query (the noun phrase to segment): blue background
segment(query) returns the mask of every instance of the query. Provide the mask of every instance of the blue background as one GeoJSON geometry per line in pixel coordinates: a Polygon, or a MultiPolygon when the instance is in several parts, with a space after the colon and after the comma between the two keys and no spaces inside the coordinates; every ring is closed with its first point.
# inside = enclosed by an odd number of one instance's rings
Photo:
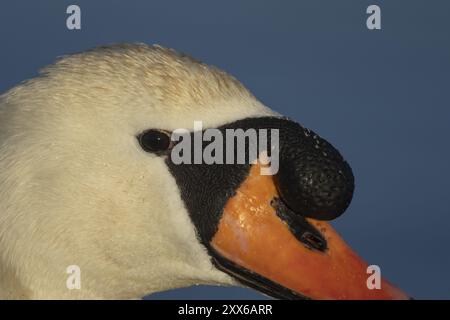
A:
{"type": "MultiPolygon", "coordinates": [[[[229,1],[98,1],[2,1],[0,8],[0,88],[1,92],[36,74],[38,69],[53,62],[58,56],[113,42],[133,42],[158,43],[190,54],[208,63],[219,66],[237,77],[264,103],[314,130],[334,144],[345,156],[352,166],[356,177],[357,187],[353,202],[347,213],[334,224],[348,242],[369,262],[380,266],[383,275],[416,298],[450,298],[450,207],[449,203],[450,159],[449,143],[450,127],[450,1],[316,1],[229,1]],[[379,4],[382,10],[382,31],[369,31],[366,27],[366,7],[371,4],[379,4]],[[82,31],[66,30],[66,6],[77,3],[82,9],[82,31]]],[[[231,288],[197,287],[156,294],[149,298],[260,298],[264,297],[251,290],[231,288]]]]}

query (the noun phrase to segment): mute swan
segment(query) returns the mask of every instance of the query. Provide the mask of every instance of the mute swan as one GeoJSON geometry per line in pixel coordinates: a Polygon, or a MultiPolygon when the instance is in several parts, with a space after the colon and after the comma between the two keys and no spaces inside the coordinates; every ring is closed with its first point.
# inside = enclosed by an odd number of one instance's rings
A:
{"type": "Polygon", "coordinates": [[[383,281],[381,290],[369,290],[366,286],[366,264],[357,258],[324,220],[333,218],[343,212],[350,201],[354,186],[351,170],[335,149],[313,133],[282,117],[261,103],[238,81],[224,72],[169,49],[141,44],[124,44],[108,46],[65,57],[43,70],[39,76],[19,85],[0,96],[0,298],[17,299],[83,299],[138,298],[153,292],[196,284],[247,285],[273,296],[283,298],[407,298],[402,292],[383,281]],[[170,160],[164,134],[180,128],[191,128],[195,120],[202,120],[204,128],[251,127],[280,129],[282,141],[280,173],[275,177],[257,175],[257,165],[176,166],[170,160]],[[78,265],[81,271],[81,288],[69,290],[67,286],[67,266],[78,265]],[[301,192],[298,187],[303,169],[310,173],[311,189],[301,192]],[[321,153],[332,152],[331,161],[310,150],[314,145],[321,153]],[[328,204],[326,211],[320,203],[321,199],[328,204]]]}

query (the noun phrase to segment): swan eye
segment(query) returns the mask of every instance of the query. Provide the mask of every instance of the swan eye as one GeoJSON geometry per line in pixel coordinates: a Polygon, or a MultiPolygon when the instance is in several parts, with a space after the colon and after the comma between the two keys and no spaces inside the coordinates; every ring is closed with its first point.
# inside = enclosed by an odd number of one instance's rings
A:
{"type": "Polygon", "coordinates": [[[162,130],[151,129],[144,132],[138,136],[138,140],[140,144],[144,151],[148,152],[157,153],[163,153],[171,148],[173,144],[171,140],[170,133],[162,130]]]}

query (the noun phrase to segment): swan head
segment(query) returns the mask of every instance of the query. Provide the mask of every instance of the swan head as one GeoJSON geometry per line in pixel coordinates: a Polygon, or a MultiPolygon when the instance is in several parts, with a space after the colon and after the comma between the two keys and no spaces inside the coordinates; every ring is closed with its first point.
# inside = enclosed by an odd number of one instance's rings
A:
{"type": "MultiPolygon", "coordinates": [[[[250,285],[268,294],[281,297],[333,298],[331,290],[322,296],[314,281],[332,281],[330,268],[345,268],[337,262],[340,251],[346,251],[341,263],[362,268],[366,265],[358,260],[340,240],[333,242],[334,231],[323,221],[341,214],[349,204],[353,190],[353,177],[347,164],[333,148],[313,133],[279,115],[259,102],[242,84],[224,72],[169,49],[139,44],[103,47],[66,57],[43,70],[39,76],[12,89],[0,97],[0,289],[0,296],[30,298],[137,298],[153,292],[195,284],[250,285]],[[340,193],[333,201],[317,202],[318,193],[305,200],[313,191],[297,183],[316,177],[316,153],[299,152],[310,145],[301,142],[296,150],[285,145],[286,155],[280,163],[306,162],[312,154],[315,160],[306,166],[294,165],[312,173],[308,176],[281,169],[275,178],[261,177],[256,173],[257,165],[244,165],[218,171],[209,166],[176,165],[168,153],[151,152],[154,136],[145,135],[154,131],[158,143],[158,134],[189,128],[200,119],[204,128],[281,128],[290,146],[297,144],[293,136],[310,134],[320,140],[319,147],[336,154],[328,167],[340,193]],[[256,242],[261,241],[261,231],[268,236],[268,255],[286,250],[286,255],[301,255],[270,267],[267,258],[252,256],[252,252],[259,252],[256,242]],[[302,274],[301,258],[309,258],[321,265],[326,276],[302,274]],[[81,288],[70,290],[67,285],[69,265],[80,267],[81,288]],[[265,198],[265,206],[274,208],[269,220],[251,218],[255,208],[259,208],[261,217],[269,209],[247,204],[265,198]],[[306,196],[298,202],[298,192],[306,196]],[[296,270],[277,272],[288,267],[296,270]],[[271,235],[271,227],[278,230],[271,235]]],[[[403,297],[398,290],[383,282],[387,297],[403,297]]],[[[351,297],[345,289],[338,298],[351,297]]],[[[336,288],[329,283],[323,286],[336,288]]]]}

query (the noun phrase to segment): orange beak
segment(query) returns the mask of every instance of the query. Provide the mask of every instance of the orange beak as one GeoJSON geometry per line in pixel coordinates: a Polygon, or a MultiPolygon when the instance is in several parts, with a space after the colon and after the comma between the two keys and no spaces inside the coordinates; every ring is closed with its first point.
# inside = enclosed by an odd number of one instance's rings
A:
{"type": "Polygon", "coordinates": [[[299,296],[316,299],[410,299],[407,295],[383,279],[379,281],[380,286],[373,288],[368,280],[372,273],[367,270],[368,264],[359,258],[328,223],[308,218],[299,217],[322,237],[323,243],[317,243],[319,239],[305,232],[302,239],[293,229],[277,212],[273,201],[279,196],[272,176],[260,175],[260,165],[253,165],[249,175],[237,191],[236,195],[228,200],[216,233],[210,243],[211,248],[222,257],[245,270],[299,296]]]}

